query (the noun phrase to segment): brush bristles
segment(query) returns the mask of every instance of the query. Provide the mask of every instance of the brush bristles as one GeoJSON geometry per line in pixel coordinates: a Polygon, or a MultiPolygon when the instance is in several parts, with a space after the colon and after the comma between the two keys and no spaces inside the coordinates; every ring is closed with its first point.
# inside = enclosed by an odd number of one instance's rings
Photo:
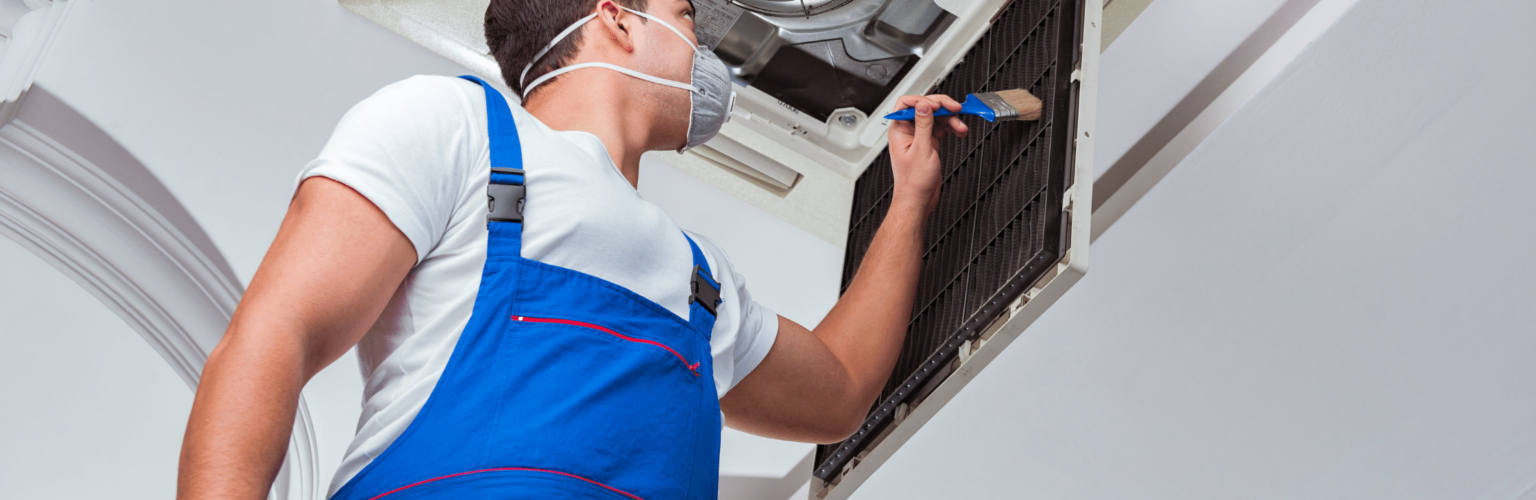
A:
{"type": "Polygon", "coordinates": [[[1019,89],[1009,89],[995,92],[1000,98],[1017,111],[1017,117],[1013,119],[1028,121],[1038,120],[1041,114],[1042,106],[1040,99],[1034,96],[1025,90],[1019,89]]]}

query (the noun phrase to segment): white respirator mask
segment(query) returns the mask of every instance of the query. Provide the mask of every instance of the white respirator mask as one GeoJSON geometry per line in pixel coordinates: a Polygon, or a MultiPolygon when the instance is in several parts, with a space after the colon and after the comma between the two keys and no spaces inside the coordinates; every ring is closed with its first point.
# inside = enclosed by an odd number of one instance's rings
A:
{"type": "MultiPolygon", "coordinates": [[[[620,72],[646,81],[687,90],[690,94],[690,113],[686,143],[677,151],[681,153],[704,143],[716,136],[728,118],[735,99],[735,93],[731,88],[728,68],[709,48],[695,45],[691,72],[692,84],[660,78],[627,68],[603,62],[592,62],[576,64],[554,70],[525,85],[522,96],[525,100],[532,89],[558,75],[579,69],[594,67],[604,68],[620,72]]],[[[519,83],[523,83],[533,64],[537,62],[558,42],[598,15],[594,13],[580,19],[560,33],[536,54],[520,75],[519,83]]],[[[691,41],[679,30],[668,23],[651,15],[620,6],[625,10],[642,17],[658,22],[692,45],[691,41]]]]}

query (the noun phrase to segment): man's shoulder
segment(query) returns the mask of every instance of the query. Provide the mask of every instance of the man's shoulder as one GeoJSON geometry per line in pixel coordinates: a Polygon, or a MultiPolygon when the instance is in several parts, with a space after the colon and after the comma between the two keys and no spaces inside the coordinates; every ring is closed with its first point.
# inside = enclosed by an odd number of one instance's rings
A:
{"type": "MultiPolygon", "coordinates": [[[[388,152],[387,157],[399,158],[412,157],[413,162],[431,160],[441,164],[443,155],[473,155],[471,150],[484,147],[485,112],[478,84],[454,77],[438,75],[415,75],[385,85],[352,107],[339,124],[326,149],[334,154],[356,150],[388,152]],[[417,158],[422,154],[434,155],[432,158],[417,158]]],[[[415,162],[398,166],[415,168],[415,162]]]]}
{"type": "MultiPolygon", "coordinates": [[[[467,120],[483,132],[487,121],[486,100],[483,87],[479,84],[456,76],[436,75],[415,75],[383,86],[359,106],[374,108],[386,107],[395,112],[411,115],[420,115],[429,120],[467,120]]],[[[508,93],[498,89],[516,120],[519,133],[525,135],[547,135],[550,131],[520,105],[520,101],[508,93]]],[[[524,142],[523,147],[542,147],[551,137],[547,136],[524,142]]]]}
{"type": "Polygon", "coordinates": [[[475,83],[454,77],[438,75],[414,75],[383,86],[358,104],[357,108],[365,110],[376,110],[381,113],[412,115],[424,118],[428,115],[446,118],[459,118],[476,112],[475,106],[480,100],[470,98],[479,96],[479,86],[475,83]]]}
{"type": "Polygon", "coordinates": [[[711,274],[719,280],[723,273],[733,272],[730,262],[725,252],[714,242],[706,236],[690,230],[684,229],[683,232],[697,244],[705,256],[706,260],[710,267],[711,274]]]}
{"type": "Polygon", "coordinates": [[[432,75],[418,74],[387,84],[377,92],[383,93],[415,95],[437,95],[441,94],[460,95],[469,90],[475,90],[477,93],[480,86],[473,82],[458,77],[443,75],[432,75]]]}

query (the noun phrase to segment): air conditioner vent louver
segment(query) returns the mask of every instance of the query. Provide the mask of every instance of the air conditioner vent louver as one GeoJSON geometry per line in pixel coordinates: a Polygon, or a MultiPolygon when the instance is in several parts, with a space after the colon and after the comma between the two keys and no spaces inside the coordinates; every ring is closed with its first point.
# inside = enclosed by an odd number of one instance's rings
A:
{"type": "Polygon", "coordinates": [[[841,7],[853,0],[731,0],[735,4],[752,11],[774,16],[811,16],[841,7]]]}
{"type": "MultiPolygon", "coordinates": [[[[1063,195],[1071,184],[1076,85],[1071,78],[1081,34],[1080,4],[1073,0],[1018,0],[1012,3],[934,91],[962,99],[968,93],[1024,88],[1042,99],[1046,111],[1038,122],[989,122],[967,119],[972,128],[968,138],[946,140],[941,149],[944,180],[940,202],[927,222],[922,272],[904,347],[892,374],[861,430],[846,442],[818,447],[814,476],[830,483],[896,419],[899,406],[914,407],[946,374],[960,347],[976,337],[1063,256],[1071,222],[1063,206],[1063,195]]],[[[842,286],[846,290],[888,208],[893,184],[889,153],[881,154],[856,182],[842,286]]]]}

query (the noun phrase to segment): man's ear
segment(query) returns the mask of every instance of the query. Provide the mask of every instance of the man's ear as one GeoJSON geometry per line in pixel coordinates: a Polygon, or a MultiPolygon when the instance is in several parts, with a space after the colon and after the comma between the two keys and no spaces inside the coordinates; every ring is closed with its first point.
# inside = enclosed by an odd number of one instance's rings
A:
{"type": "Polygon", "coordinates": [[[639,16],[633,15],[619,6],[613,0],[600,0],[597,6],[597,20],[601,30],[601,36],[608,38],[618,45],[625,52],[634,52],[634,47],[633,33],[638,29],[639,16]]]}

